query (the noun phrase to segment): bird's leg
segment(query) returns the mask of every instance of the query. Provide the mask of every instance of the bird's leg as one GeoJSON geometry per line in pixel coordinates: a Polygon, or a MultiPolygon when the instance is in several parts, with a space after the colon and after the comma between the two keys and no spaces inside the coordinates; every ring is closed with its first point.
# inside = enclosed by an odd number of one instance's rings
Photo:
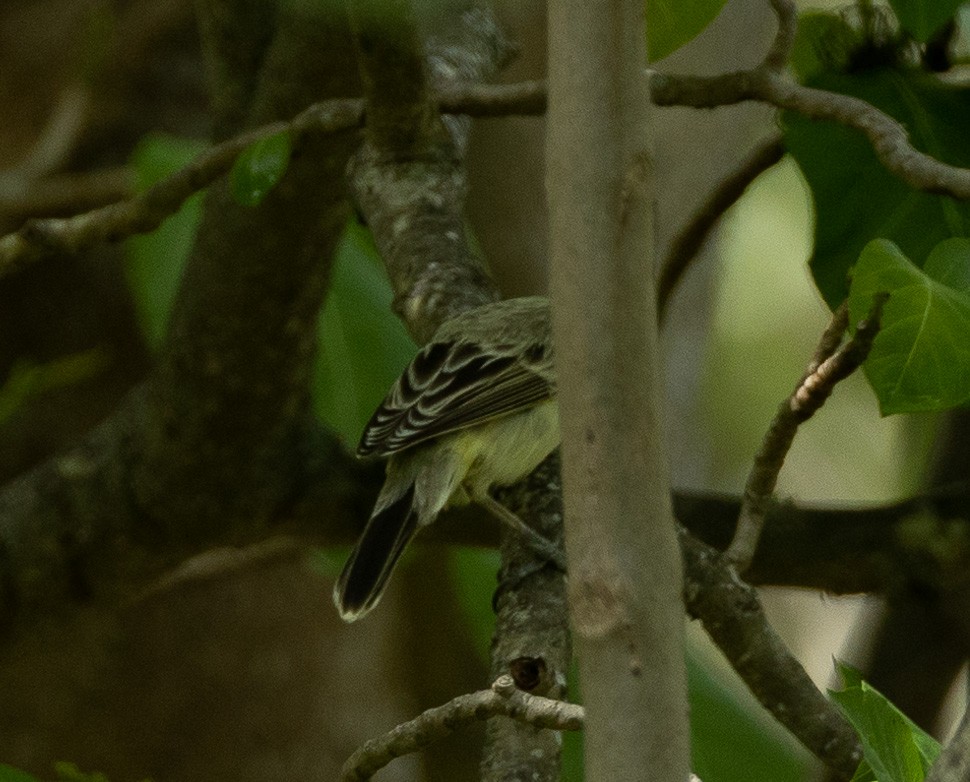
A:
{"type": "Polygon", "coordinates": [[[553,563],[560,571],[565,572],[566,568],[565,562],[562,552],[550,541],[524,522],[518,515],[511,511],[487,493],[482,496],[476,497],[476,501],[484,507],[506,527],[519,537],[528,548],[545,561],[553,563]]]}

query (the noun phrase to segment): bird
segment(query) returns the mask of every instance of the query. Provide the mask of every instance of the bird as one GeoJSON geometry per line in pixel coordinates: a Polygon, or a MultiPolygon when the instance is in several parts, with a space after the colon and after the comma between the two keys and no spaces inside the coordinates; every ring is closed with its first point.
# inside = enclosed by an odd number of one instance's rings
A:
{"type": "Polygon", "coordinates": [[[386,478],[369,519],[334,586],[333,599],[341,618],[353,623],[371,611],[380,600],[396,562],[417,532],[431,524],[443,509],[477,502],[524,538],[524,543],[561,567],[561,555],[545,539],[489,494],[492,487],[511,485],[529,475],[559,444],[560,439],[549,300],[531,295],[489,303],[462,312],[445,321],[397,379],[364,428],[356,454],[363,459],[386,458],[386,478]]]}

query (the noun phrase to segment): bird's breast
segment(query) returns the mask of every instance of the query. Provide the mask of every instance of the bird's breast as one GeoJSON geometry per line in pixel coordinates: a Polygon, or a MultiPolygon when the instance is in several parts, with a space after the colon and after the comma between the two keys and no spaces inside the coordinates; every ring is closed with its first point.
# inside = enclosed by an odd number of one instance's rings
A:
{"type": "Polygon", "coordinates": [[[468,438],[465,452],[470,455],[468,471],[463,484],[471,498],[484,495],[494,485],[504,486],[515,483],[528,475],[558,446],[560,440],[557,403],[553,400],[547,400],[520,412],[507,415],[460,433],[461,437],[468,438]]]}

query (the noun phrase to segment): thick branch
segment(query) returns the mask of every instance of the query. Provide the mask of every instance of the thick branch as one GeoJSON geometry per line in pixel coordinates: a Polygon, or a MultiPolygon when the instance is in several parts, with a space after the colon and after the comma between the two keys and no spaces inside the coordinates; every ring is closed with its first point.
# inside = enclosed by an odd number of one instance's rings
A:
{"type": "MultiPolygon", "coordinates": [[[[358,205],[373,233],[395,291],[395,307],[416,339],[424,342],[450,316],[500,297],[481,260],[472,252],[465,230],[464,204],[467,185],[463,159],[468,130],[468,122],[441,123],[425,81],[423,62],[406,8],[393,5],[397,28],[388,41],[381,41],[382,27],[362,15],[359,21],[361,58],[368,94],[368,140],[349,169],[358,205]],[[399,60],[416,83],[402,90],[385,70],[399,60]]],[[[561,574],[541,570],[522,575],[520,556],[502,564],[511,585],[498,599],[499,618],[493,652],[493,671],[507,672],[511,658],[539,659],[555,678],[554,693],[562,694],[569,653],[561,574]],[[527,615],[536,622],[520,621],[527,615]]],[[[430,40],[430,75],[439,89],[449,90],[455,77],[474,82],[492,73],[505,56],[506,46],[491,16],[482,10],[470,10],[430,40]]],[[[513,767],[526,779],[555,779],[559,766],[559,745],[549,732],[511,723],[490,725],[483,763],[484,778],[508,778],[504,772],[513,767]]],[[[544,535],[557,540],[561,516],[547,471],[544,478],[516,497],[526,519],[537,520],[544,535]]],[[[516,552],[511,544],[502,550],[509,557],[516,552]]]]}
{"type": "MultiPolygon", "coordinates": [[[[361,40],[361,67],[372,74],[366,78],[369,117],[376,117],[379,123],[368,135],[368,142],[352,162],[350,174],[359,210],[365,214],[395,290],[395,308],[419,343],[427,340],[442,322],[458,312],[498,299],[498,292],[487,274],[483,262],[472,253],[466,232],[463,212],[467,183],[460,157],[465,141],[452,135],[466,133],[468,128],[452,127],[449,135],[435,113],[434,123],[427,119],[434,98],[426,84],[412,85],[404,95],[421,104],[410,108],[401,104],[402,97],[379,71],[383,70],[379,60],[363,50],[364,44],[381,34],[379,26],[361,40]],[[392,116],[411,116],[416,123],[396,133],[384,125],[392,116]]],[[[467,39],[480,47],[499,34],[490,17],[464,15],[459,24],[477,27],[477,34],[467,39]]],[[[472,52],[471,77],[482,77],[497,64],[472,52]]],[[[408,42],[416,46],[416,31],[397,30],[393,36],[398,45],[387,45],[392,53],[408,42]]],[[[413,76],[425,77],[423,66],[414,63],[408,68],[413,76]]],[[[408,62],[420,56],[420,52],[395,54],[408,62]]],[[[399,27],[407,20],[398,18],[399,27]]]]}
{"type": "MultiPolygon", "coordinates": [[[[316,337],[316,317],[325,289],[329,251],[344,228],[347,213],[340,184],[353,136],[317,136],[316,145],[309,139],[278,188],[255,210],[234,205],[224,186],[211,194],[172,317],[172,328],[153,379],[127,399],[123,407],[75,449],[18,480],[0,496],[1,621],[73,598],[125,599],[127,590],[208,545],[265,537],[271,522],[285,513],[307,475],[313,431],[308,412],[308,383],[316,337]]],[[[251,113],[253,121],[270,122],[327,95],[354,92],[338,39],[347,31],[305,19],[310,6],[289,7],[269,55],[274,66],[264,72],[251,113]],[[309,61],[324,72],[307,71],[309,61]]],[[[155,199],[174,201],[198,186],[192,167],[145,196],[137,221],[151,215],[155,199]]],[[[333,476],[342,470],[339,456],[332,461],[333,476]]],[[[111,210],[131,219],[124,206],[111,210]]],[[[221,171],[228,163],[208,158],[221,171]]]]}
{"type": "MultiPolygon", "coordinates": [[[[496,677],[521,669],[525,660],[536,675],[527,683],[517,676],[518,685],[534,694],[558,699],[565,698],[567,677],[572,657],[564,574],[547,562],[538,561],[532,550],[522,545],[520,539],[503,531],[501,544],[502,560],[498,590],[494,599],[496,622],[491,652],[491,676],[496,677]]],[[[534,782],[554,782],[560,778],[560,737],[547,730],[496,720],[487,725],[487,748],[482,761],[482,782],[516,779],[528,779],[534,782]]],[[[559,455],[557,451],[539,467],[527,481],[501,494],[502,502],[522,518],[529,519],[536,531],[562,551],[562,505],[559,455]]],[[[483,520],[483,527],[495,528],[483,520]]]]}
{"type": "Polygon", "coordinates": [[[823,696],[768,623],[753,588],[742,582],[723,561],[719,553],[682,531],[680,538],[685,560],[685,598],[688,611],[702,622],[708,633],[761,704],[817,757],[847,779],[852,776],[862,755],[855,732],[836,707],[823,696]]]}

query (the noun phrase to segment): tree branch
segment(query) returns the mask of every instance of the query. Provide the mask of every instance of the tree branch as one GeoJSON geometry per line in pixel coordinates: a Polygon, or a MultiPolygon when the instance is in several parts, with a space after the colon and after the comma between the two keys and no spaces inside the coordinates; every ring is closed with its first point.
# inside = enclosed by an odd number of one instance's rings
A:
{"type": "MultiPolygon", "coordinates": [[[[788,43],[782,27],[762,66],[749,70],[707,77],[650,72],[650,93],[655,105],[712,108],[752,100],[799,113],[813,119],[835,121],[866,134],[883,166],[915,189],[948,195],[962,199],[970,198],[970,171],[941,162],[913,148],[903,125],[861,99],[802,86],[775,72],[775,62],[787,51],[788,43]]],[[[187,198],[228,171],[238,154],[252,142],[288,128],[298,139],[305,134],[330,133],[361,126],[363,102],[349,100],[312,106],[289,123],[279,123],[256,129],[209,150],[184,170],[158,184],[134,201],[125,201],[67,219],[30,221],[19,231],[0,238],[0,276],[58,252],[77,252],[100,241],[115,241],[133,233],[152,231],[187,198]]],[[[544,114],[546,106],[545,83],[536,81],[507,85],[455,84],[443,86],[438,95],[439,108],[446,113],[486,117],[544,114]]]]}
{"type": "MultiPolygon", "coordinates": [[[[540,561],[532,550],[522,546],[518,536],[510,535],[503,529],[501,536],[502,564],[494,603],[496,619],[491,652],[491,674],[494,678],[513,672],[519,687],[535,694],[557,699],[565,698],[567,676],[573,660],[564,574],[547,562],[540,561]],[[516,671],[525,659],[538,674],[525,681],[516,671]]],[[[482,782],[499,782],[512,779],[528,779],[534,782],[554,782],[560,779],[560,737],[550,731],[498,720],[488,723],[486,749],[482,761],[482,782]]],[[[529,519],[535,530],[562,551],[563,541],[560,461],[557,450],[524,482],[501,493],[502,502],[522,518],[529,519]]],[[[494,528],[483,521],[481,527],[494,528]]]]}
{"type": "MultiPolygon", "coordinates": [[[[372,230],[395,292],[395,308],[419,343],[428,339],[442,322],[459,312],[500,298],[482,260],[473,254],[465,230],[464,204],[467,184],[463,160],[469,124],[464,121],[440,122],[433,95],[423,81],[432,77],[438,89],[449,90],[455,77],[474,82],[490,74],[504,58],[507,47],[491,16],[480,9],[466,12],[429,41],[431,70],[428,75],[407,6],[393,5],[394,30],[387,41],[382,40],[384,22],[374,22],[366,12],[359,19],[361,62],[368,91],[368,140],[349,167],[358,206],[372,230]],[[395,62],[411,83],[405,90],[387,70],[395,62]]],[[[554,677],[553,692],[562,693],[569,651],[561,574],[539,570],[523,576],[519,568],[522,558],[511,540],[503,548],[503,573],[513,573],[497,603],[499,615],[493,649],[493,671],[507,672],[511,659],[525,657],[541,660],[554,677]],[[520,620],[527,615],[540,621],[526,623],[520,620]]],[[[552,779],[559,774],[559,744],[545,731],[507,723],[490,725],[482,765],[485,779],[512,767],[529,779],[552,779]]],[[[558,500],[548,469],[516,494],[516,504],[550,539],[560,539],[558,500]]]]}
{"type": "Polygon", "coordinates": [[[675,237],[661,268],[657,282],[658,316],[662,324],[673,294],[687,269],[705,243],[712,230],[727,210],[736,203],[756,178],[781,160],[785,152],[781,139],[774,138],[761,145],[730,175],[718,184],[675,237]]]}
{"type": "Polygon", "coordinates": [[[724,556],[742,573],[748,568],[754,556],[769,504],[781,469],[799,426],[817,412],[832,392],[836,384],[847,377],[860,366],[868,355],[880,326],[881,311],[887,297],[878,297],[867,318],[859,323],[853,337],[843,346],[838,346],[848,323],[848,306],[845,302],[835,312],[821,339],[806,373],[791,394],[779,407],[756,456],[745,487],[743,503],[735,535],[724,556]]]}
{"type": "Polygon", "coordinates": [[[782,71],[787,64],[794,46],[798,23],[798,15],[797,8],[793,0],[769,0],[771,7],[777,18],[778,24],[776,35],[770,48],[763,61],[763,67],[773,71],[782,71]]]}
{"type": "Polygon", "coordinates": [[[448,703],[428,710],[409,722],[399,725],[383,736],[368,741],[347,760],[340,774],[340,782],[364,782],[395,758],[414,752],[474,722],[501,716],[541,729],[566,730],[581,730],[585,713],[581,706],[530,694],[517,689],[511,676],[505,675],[498,678],[490,689],[457,697],[448,703]]]}
{"type": "MultiPolygon", "coordinates": [[[[488,276],[482,261],[471,252],[463,212],[467,183],[460,161],[465,142],[448,136],[433,110],[433,96],[426,84],[410,86],[404,94],[422,105],[410,108],[400,105],[401,95],[394,81],[377,73],[387,70],[368,54],[361,58],[361,68],[375,72],[365,79],[371,90],[368,95],[368,120],[376,116],[378,123],[353,161],[349,173],[359,209],[365,214],[395,291],[395,308],[419,344],[427,340],[442,322],[459,312],[499,298],[498,290],[488,276]],[[393,131],[391,115],[414,118],[418,124],[405,130],[393,131]]],[[[425,74],[420,50],[406,54],[401,47],[416,44],[416,31],[404,32],[405,18],[400,18],[395,22],[397,43],[386,45],[394,58],[406,61],[406,70],[423,81],[425,74]]],[[[481,36],[499,35],[490,19],[481,36]]],[[[463,134],[466,130],[452,126],[451,130],[463,134]]],[[[370,35],[381,36],[379,28],[370,35]]]]}
{"type": "Polygon", "coordinates": [[[823,696],[768,623],[753,588],[740,580],[717,551],[706,546],[682,530],[680,539],[685,561],[685,599],[688,611],[702,622],[707,632],[761,704],[820,760],[847,779],[851,778],[862,756],[861,747],[853,729],[834,705],[823,696]]]}
{"type": "Polygon", "coordinates": [[[956,731],[931,768],[926,778],[926,782],[963,782],[970,777],[970,709],[966,709],[956,731]]]}
{"type": "Polygon", "coordinates": [[[660,106],[687,106],[697,108],[712,108],[754,100],[799,113],[811,119],[834,121],[862,132],[872,144],[875,154],[886,169],[917,190],[948,195],[961,199],[970,198],[970,170],[947,165],[913,147],[902,124],[865,101],[854,97],[802,86],[763,68],[710,77],[653,73],[650,78],[653,101],[660,106]]]}
{"type": "Polygon", "coordinates": [[[288,122],[275,122],[236,136],[203,152],[189,165],[157,183],[138,196],[69,218],[29,220],[19,231],[0,238],[0,278],[24,266],[55,254],[76,253],[103,241],[117,241],[133,234],[151,232],[178,210],[184,201],[228,172],[239,154],[256,141],[283,131],[291,132],[294,145],[298,145],[308,132],[333,133],[358,126],[362,118],[362,103],[355,100],[334,100],[312,106],[288,122]]]}

